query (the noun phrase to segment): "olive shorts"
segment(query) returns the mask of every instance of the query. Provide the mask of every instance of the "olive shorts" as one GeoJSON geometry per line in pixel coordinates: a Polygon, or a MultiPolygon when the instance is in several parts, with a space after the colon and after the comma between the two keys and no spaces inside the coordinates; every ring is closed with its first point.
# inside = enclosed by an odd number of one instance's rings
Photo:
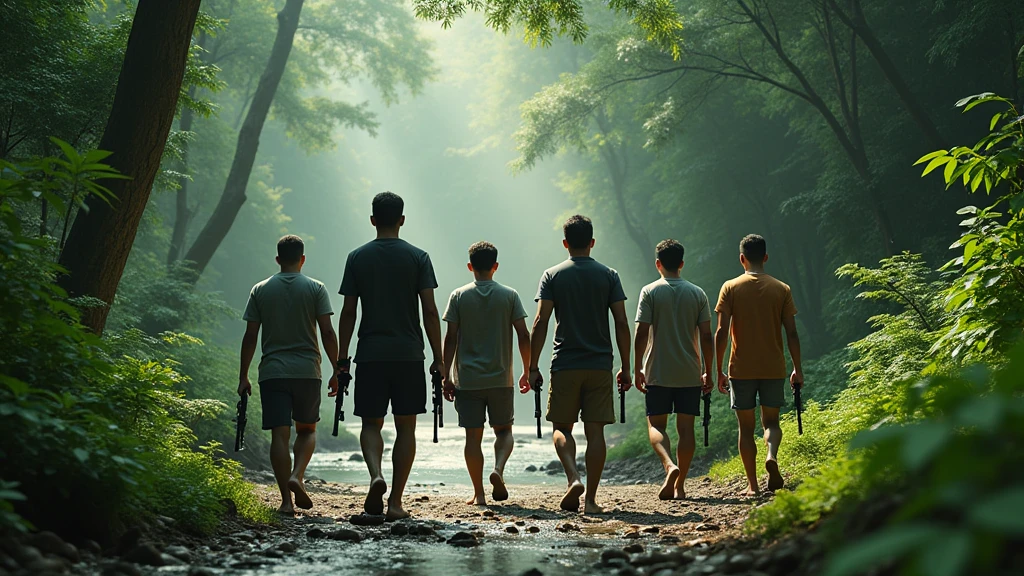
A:
{"type": "Polygon", "coordinates": [[[755,408],[759,399],[761,407],[780,408],[785,404],[784,386],[785,378],[778,379],[730,379],[730,397],[733,410],[751,410],[755,408]]]}
{"type": "Polygon", "coordinates": [[[666,415],[672,413],[699,416],[702,391],[702,387],[675,387],[648,386],[645,398],[647,416],[653,416],[666,415]]]}
{"type": "Polygon", "coordinates": [[[551,422],[560,423],[574,423],[581,419],[585,423],[602,423],[611,424],[615,422],[614,405],[614,381],[611,371],[601,370],[563,370],[551,372],[546,419],[551,422]]]}
{"type": "Polygon", "coordinates": [[[318,422],[322,391],[322,381],[318,379],[304,379],[290,378],[288,379],[271,379],[259,383],[261,405],[263,414],[262,429],[267,430],[279,427],[291,427],[293,421],[303,424],[314,424],[318,422]]]}
{"type": "Polygon", "coordinates": [[[483,428],[485,421],[485,414],[492,427],[512,426],[514,418],[514,390],[511,386],[471,390],[457,389],[455,396],[455,408],[458,414],[459,426],[465,428],[483,428]]]}

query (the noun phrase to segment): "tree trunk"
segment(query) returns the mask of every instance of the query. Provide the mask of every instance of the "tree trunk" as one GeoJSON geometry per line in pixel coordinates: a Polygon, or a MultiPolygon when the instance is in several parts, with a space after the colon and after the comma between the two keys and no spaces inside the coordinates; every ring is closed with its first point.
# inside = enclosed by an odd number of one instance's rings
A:
{"type": "Polygon", "coordinates": [[[109,205],[92,197],[87,200],[88,209],[79,212],[60,257],[60,264],[69,272],[60,278],[60,285],[72,296],[90,296],[102,300],[107,305],[86,310],[82,318],[83,323],[98,335],[102,332],[157,174],[166,142],[175,114],[193,31],[201,0],[140,0],[135,15],[111,111],[99,148],[113,153],[108,160],[109,164],[131,179],[104,181],[115,197],[109,205]]]}
{"type": "MultiPolygon", "coordinates": [[[[179,260],[185,248],[186,235],[191,214],[188,205],[188,192],[189,178],[184,175],[179,180],[179,187],[176,193],[175,217],[167,260],[169,266],[179,260]]],[[[194,112],[186,107],[181,111],[180,130],[184,132],[191,132],[194,118],[194,112]]],[[[181,163],[183,175],[187,169],[189,150],[189,144],[185,143],[182,153],[181,163]]],[[[195,92],[194,87],[190,87],[189,92],[190,96],[194,96],[195,92]]]]}
{"type": "Polygon", "coordinates": [[[277,16],[279,27],[267,65],[262,75],[239,133],[234,159],[221,197],[213,213],[184,258],[196,272],[193,279],[197,280],[230,230],[239,211],[246,200],[246,189],[259,146],[259,139],[290,54],[304,0],[288,0],[277,16]]]}

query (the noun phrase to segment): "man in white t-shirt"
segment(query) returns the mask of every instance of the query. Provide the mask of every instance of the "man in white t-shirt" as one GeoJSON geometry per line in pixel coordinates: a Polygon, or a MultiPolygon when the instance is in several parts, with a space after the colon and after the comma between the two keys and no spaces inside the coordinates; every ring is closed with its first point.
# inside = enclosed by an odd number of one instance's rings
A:
{"type": "Polygon", "coordinates": [[[651,445],[664,466],[666,476],[658,497],[663,500],[686,498],[684,483],[695,451],[694,420],[699,414],[701,394],[711,392],[712,384],[710,374],[714,344],[710,324],[710,308],[707,296],[701,288],[681,278],[680,273],[684,263],[684,247],[677,240],[667,239],[657,245],[655,265],[662,278],[646,286],[641,291],[636,319],[635,354],[635,381],[638,389],[645,393],[651,445]],[[676,455],[677,463],[672,462],[670,440],[666,430],[670,413],[676,413],[676,427],[679,438],[676,455]]]}
{"type": "Polygon", "coordinates": [[[495,466],[489,478],[492,487],[492,498],[496,501],[508,500],[508,493],[503,477],[505,465],[513,449],[512,425],[514,418],[514,399],[512,333],[516,332],[524,372],[519,381],[520,393],[527,393],[530,389],[527,373],[530,359],[530,336],[525,321],[527,315],[517,292],[492,280],[498,267],[496,246],[487,242],[477,242],[469,248],[469,268],[476,280],[456,290],[451,295],[442,319],[448,324],[443,347],[443,363],[445,367],[444,394],[448,401],[454,400],[460,426],[466,430],[465,458],[475,494],[466,504],[486,506],[482,475],[484,459],[481,447],[486,416],[495,433],[495,466]]]}

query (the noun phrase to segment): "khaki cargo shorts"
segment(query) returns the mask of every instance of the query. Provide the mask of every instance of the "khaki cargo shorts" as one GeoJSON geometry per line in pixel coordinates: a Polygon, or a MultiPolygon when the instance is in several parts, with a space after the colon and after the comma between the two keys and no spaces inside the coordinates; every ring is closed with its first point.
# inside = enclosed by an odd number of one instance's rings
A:
{"type": "Polygon", "coordinates": [[[551,372],[546,419],[551,422],[560,423],[575,423],[581,418],[584,423],[604,423],[611,424],[615,422],[614,405],[614,382],[612,372],[603,370],[563,370],[551,372]]]}
{"type": "Polygon", "coordinates": [[[514,418],[514,391],[513,387],[503,387],[474,390],[467,390],[457,389],[455,396],[455,407],[459,417],[459,426],[465,428],[483,428],[485,421],[485,413],[492,427],[512,426],[514,418]]]}

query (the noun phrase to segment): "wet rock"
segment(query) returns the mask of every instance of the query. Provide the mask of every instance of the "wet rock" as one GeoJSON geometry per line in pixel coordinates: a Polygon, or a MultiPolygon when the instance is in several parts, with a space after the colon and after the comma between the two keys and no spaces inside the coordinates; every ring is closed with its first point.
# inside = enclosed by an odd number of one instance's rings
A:
{"type": "Polygon", "coordinates": [[[645,574],[649,574],[652,576],[669,576],[675,573],[676,566],[672,563],[663,563],[650,566],[645,570],[645,574]]]}
{"type": "Polygon", "coordinates": [[[324,539],[329,537],[329,534],[325,531],[319,528],[314,528],[306,532],[306,536],[310,538],[319,539],[324,539]]]}
{"type": "Polygon", "coordinates": [[[688,576],[709,576],[718,574],[718,569],[714,566],[706,564],[696,564],[690,566],[685,573],[688,576]]]}
{"type": "Polygon", "coordinates": [[[73,563],[77,563],[80,558],[78,550],[74,545],[66,542],[54,533],[48,531],[44,531],[31,535],[28,540],[28,543],[36,548],[42,553],[61,557],[73,563]]]}
{"type": "Polygon", "coordinates": [[[215,573],[211,570],[207,568],[201,567],[191,567],[186,575],[191,576],[215,576],[215,573]]]}
{"type": "Polygon", "coordinates": [[[119,536],[116,550],[118,555],[123,555],[134,549],[138,546],[142,535],[142,530],[136,526],[128,529],[119,536]]]}
{"type": "Polygon", "coordinates": [[[519,529],[514,525],[507,525],[505,528],[505,532],[511,534],[519,534],[519,529]]]}
{"type": "Polygon", "coordinates": [[[602,549],[604,546],[600,542],[588,540],[580,540],[576,542],[576,546],[580,548],[593,549],[602,549]]]}
{"type": "Polygon", "coordinates": [[[165,553],[160,555],[164,563],[164,566],[176,566],[185,565],[186,563],[178,558],[165,553]]]}
{"type": "Polygon", "coordinates": [[[748,570],[754,565],[754,558],[749,554],[743,553],[739,553],[732,556],[726,561],[722,567],[724,572],[727,574],[737,574],[748,570]]]}
{"type": "Polygon", "coordinates": [[[349,521],[352,525],[359,526],[378,526],[384,524],[385,520],[385,515],[376,515],[358,514],[350,517],[349,521]]]}
{"type": "Polygon", "coordinates": [[[450,545],[458,547],[474,547],[480,545],[480,539],[475,535],[468,532],[461,531],[454,534],[447,542],[450,545]]]}
{"type": "Polygon", "coordinates": [[[10,543],[8,552],[16,563],[23,566],[31,563],[43,557],[40,551],[36,548],[30,545],[24,544],[20,544],[12,540],[10,543]]]}
{"type": "Polygon", "coordinates": [[[435,534],[434,528],[432,526],[425,524],[414,524],[409,527],[409,534],[416,536],[431,536],[435,534]]]}
{"type": "Polygon", "coordinates": [[[623,538],[628,539],[637,539],[642,538],[642,534],[636,531],[630,531],[623,535],[623,538]]]}
{"type": "Polygon", "coordinates": [[[191,552],[186,547],[178,545],[172,545],[174,546],[169,546],[164,549],[164,553],[174,557],[185,562],[190,562],[192,557],[191,552]]]}
{"type": "Polygon", "coordinates": [[[635,569],[628,565],[622,567],[616,572],[616,576],[638,576],[639,572],[635,569]]]}
{"type": "Polygon", "coordinates": [[[492,511],[490,510],[486,510],[481,514],[485,517],[494,517],[495,515],[496,514],[492,511]]]}
{"type": "Polygon", "coordinates": [[[517,526],[522,527],[526,525],[526,522],[523,520],[518,520],[513,523],[517,526]]]}
{"type": "Polygon", "coordinates": [[[409,534],[410,530],[409,525],[402,523],[395,523],[390,528],[390,534],[393,536],[405,536],[409,534]]]}
{"type": "Polygon", "coordinates": [[[551,471],[553,470],[559,472],[563,472],[564,468],[559,460],[553,460],[544,466],[543,470],[547,471],[551,471]]]}
{"type": "Polygon", "coordinates": [[[102,548],[100,544],[93,540],[87,539],[81,542],[81,550],[86,552],[97,556],[102,555],[102,548]]]}
{"type": "Polygon", "coordinates": [[[540,532],[541,531],[539,527],[537,526],[530,526],[526,529],[528,533],[535,534],[540,532]]]}
{"type": "Polygon", "coordinates": [[[532,568],[523,572],[520,576],[543,576],[543,572],[536,568],[532,568]]]}
{"type": "Polygon", "coordinates": [[[349,456],[348,461],[357,462],[364,462],[364,460],[363,456],[359,453],[354,453],[349,456]]]}
{"type": "Polygon", "coordinates": [[[278,550],[284,553],[292,553],[296,551],[299,547],[297,543],[293,541],[287,541],[280,543],[277,547],[278,550]]]}
{"type": "Polygon", "coordinates": [[[612,565],[612,560],[629,561],[629,554],[622,550],[614,549],[607,549],[601,552],[601,563],[606,566],[612,565]]]}
{"type": "Polygon", "coordinates": [[[353,542],[361,542],[363,538],[361,533],[351,529],[341,528],[327,534],[327,536],[330,540],[353,542]]]}
{"type": "Polygon", "coordinates": [[[652,566],[662,564],[671,563],[672,557],[664,553],[653,551],[647,554],[639,554],[634,556],[630,561],[631,564],[636,567],[643,566],[652,566]]]}
{"type": "Polygon", "coordinates": [[[554,476],[559,475],[563,473],[562,470],[551,469],[547,469],[545,473],[550,476],[554,476]]]}
{"type": "Polygon", "coordinates": [[[104,567],[102,571],[103,576],[141,576],[141,572],[137,566],[128,562],[119,561],[104,567]]]}
{"type": "Polygon", "coordinates": [[[647,534],[657,534],[660,532],[660,528],[657,526],[650,526],[642,529],[641,532],[647,534]]]}
{"type": "Polygon", "coordinates": [[[125,560],[139,564],[149,566],[164,566],[166,563],[164,556],[153,544],[145,543],[137,546],[124,556],[125,560]]]}
{"type": "Polygon", "coordinates": [[[283,559],[284,555],[281,551],[272,548],[268,548],[261,551],[260,553],[264,556],[268,558],[277,559],[283,559]]]}
{"type": "Polygon", "coordinates": [[[712,523],[699,523],[693,530],[700,531],[718,531],[721,529],[719,525],[712,523]]]}
{"type": "Polygon", "coordinates": [[[675,544],[681,541],[678,536],[670,535],[666,535],[661,537],[661,543],[666,544],[675,544]]]}
{"type": "Polygon", "coordinates": [[[623,551],[630,554],[636,554],[644,552],[644,548],[641,544],[635,543],[626,546],[622,548],[623,551]]]}
{"type": "Polygon", "coordinates": [[[67,564],[62,559],[45,557],[34,560],[24,566],[25,571],[32,575],[43,574],[61,574],[67,572],[67,564]]]}
{"type": "Polygon", "coordinates": [[[579,526],[571,523],[565,522],[567,523],[561,523],[556,525],[555,530],[563,533],[568,532],[579,532],[580,530],[579,526]]]}
{"type": "Polygon", "coordinates": [[[525,469],[526,472],[534,472],[538,471],[538,470],[537,466],[530,464],[532,465],[528,465],[525,469]]]}

